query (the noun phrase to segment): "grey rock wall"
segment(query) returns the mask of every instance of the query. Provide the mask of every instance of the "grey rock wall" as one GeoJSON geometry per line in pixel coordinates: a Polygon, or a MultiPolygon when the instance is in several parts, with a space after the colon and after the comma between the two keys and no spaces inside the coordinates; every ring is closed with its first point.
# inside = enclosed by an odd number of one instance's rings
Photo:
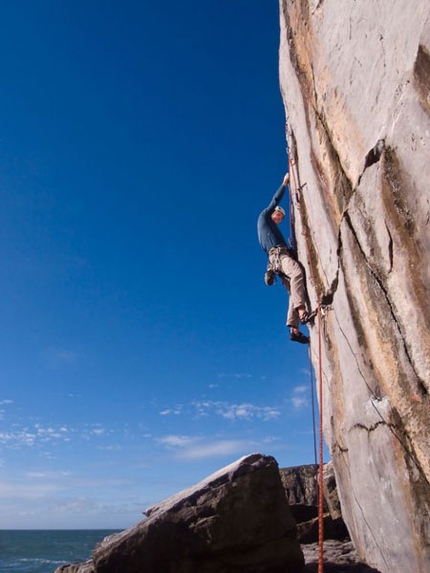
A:
{"type": "Polygon", "coordinates": [[[280,82],[288,123],[294,213],[299,255],[307,270],[310,299],[315,306],[318,299],[331,305],[326,315],[311,328],[311,357],[318,373],[320,357],[323,373],[324,434],[332,455],[344,518],[360,557],[384,573],[395,571],[430,572],[430,443],[429,439],[430,329],[430,4],[429,0],[280,0],[280,82]],[[323,343],[319,353],[319,329],[323,343]]]}

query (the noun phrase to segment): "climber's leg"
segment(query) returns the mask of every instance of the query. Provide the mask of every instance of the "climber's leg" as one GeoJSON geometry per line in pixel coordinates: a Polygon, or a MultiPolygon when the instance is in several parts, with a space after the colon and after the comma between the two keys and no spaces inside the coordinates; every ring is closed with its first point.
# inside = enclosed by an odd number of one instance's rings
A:
{"type": "Polygon", "coordinates": [[[306,295],[304,274],[300,264],[292,258],[287,255],[281,256],[281,268],[283,272],[289,280],[290,286],[290,293],[294,309],[298,310],[299,314],[306,310],[306,295]]]}

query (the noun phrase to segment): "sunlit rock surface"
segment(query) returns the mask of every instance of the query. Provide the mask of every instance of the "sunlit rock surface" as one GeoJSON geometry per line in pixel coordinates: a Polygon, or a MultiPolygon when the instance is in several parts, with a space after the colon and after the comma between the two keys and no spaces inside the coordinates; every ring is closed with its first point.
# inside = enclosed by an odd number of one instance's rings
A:
{"type": "MultiPolygon", "coordinates": [[[[385,573],[395,571],[430,572],[430,449],[429,445],[430,299],[430,4],[429,0],[320,0],[280,0],[281,41],[280,48],[280,81],[288,122],[294,214],[299,255],[306,268],[311,300],[315,306],[319,298],[331,307],[322,320],[322,349],[324,432],[332,454],[344,518],[360,557],[385,573]]],[[[311,329],[311,349],[314,366],[319,371],[319,321],[311,329]]]]}

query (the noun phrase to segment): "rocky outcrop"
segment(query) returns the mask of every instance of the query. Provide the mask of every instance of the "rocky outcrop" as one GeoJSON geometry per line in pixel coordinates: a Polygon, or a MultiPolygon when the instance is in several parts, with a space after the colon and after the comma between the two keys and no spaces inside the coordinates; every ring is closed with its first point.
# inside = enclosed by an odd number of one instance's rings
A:
{"type": "MultiPolygon", "coordinates": [[[[290,510],[297,524],[299,543],[306,544],[317,542],[319,537],[318,514],[318,465],[311,464],[294,467],[280,469],[281,479],[285,489],[290,510]]],[[[324,539],[346,540],[350,538],[342,517],[340,503],[338,496],[332,461],[324,464],[323,473],[323,522],[324,539]]]]}
{"type": "Polygon", "coordinates": [[[430,570],[430,437],[429,433],[430,347],[430,266],[428,262],[430,247],[430,0],[369,0],[361,3],[354,0],[280,0],[281,39],[280,50],[280,82],[287,116],[295,222],[299,256],[307,270],[309,294],[314,306],[319,299],[330,308],[311,330],[312,359],[318,373],[321,359],[323,384],[324,433],[332,455],[344,520],[360,557],[384,573],[395,571],[424,573],[430,570]]]}
{"type": "Polygon", "coordinates": [[[231,573],[298,573],[304,566],[303,554],[296,536],[296,526],[289,510],[277,463],[273,457],[253,453],[224,468],[197,485],[147,510],[148,518],[130,529],[107,538],[94,550],[92,560],[78,566],[72,565],[59,568],[56,573],[231,573]]]}

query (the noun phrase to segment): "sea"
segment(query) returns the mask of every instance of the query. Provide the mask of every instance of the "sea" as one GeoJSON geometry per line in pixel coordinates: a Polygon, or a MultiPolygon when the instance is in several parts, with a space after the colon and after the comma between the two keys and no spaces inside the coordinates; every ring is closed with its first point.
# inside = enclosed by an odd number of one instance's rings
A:
{"type": "Polygon", "coordinates": [[[90,558],[95,545],[106,537],[120,530],[0,530],[0,573],[53,573],[61,565],[85,561],[90,558]]]}

